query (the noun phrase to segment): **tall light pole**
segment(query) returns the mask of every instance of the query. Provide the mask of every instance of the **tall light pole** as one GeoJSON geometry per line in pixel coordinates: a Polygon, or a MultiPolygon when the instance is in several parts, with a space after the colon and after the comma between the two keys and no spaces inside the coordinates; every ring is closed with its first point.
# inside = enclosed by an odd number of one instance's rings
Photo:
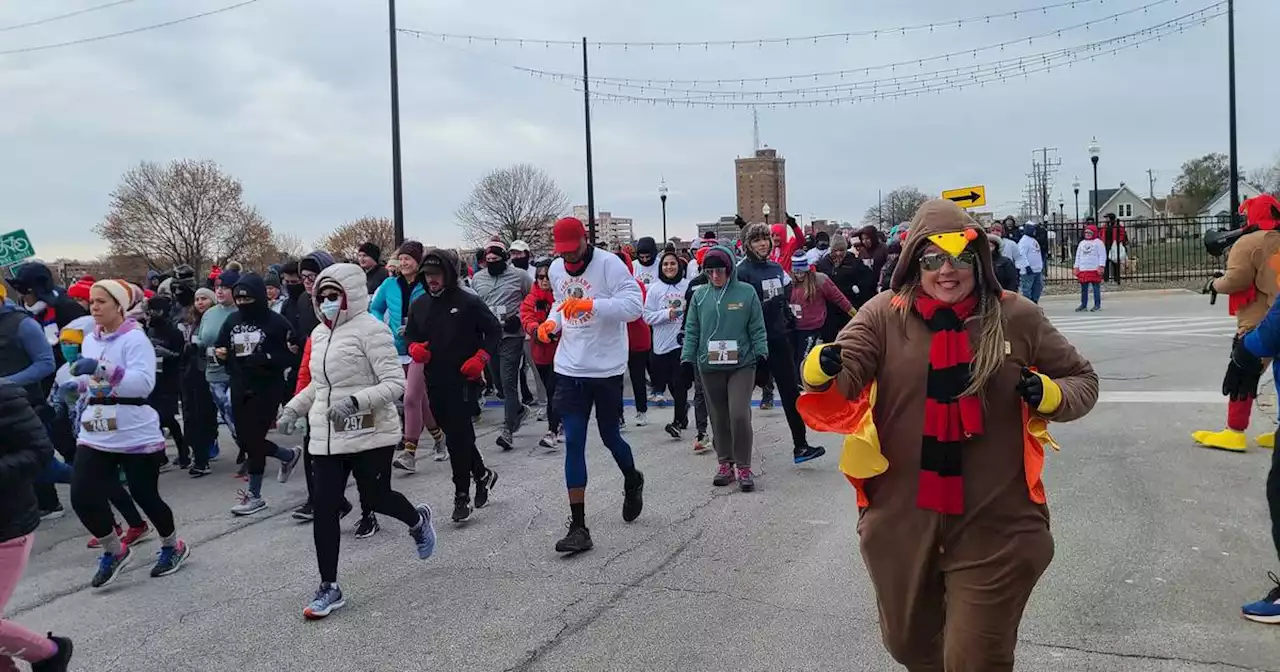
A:
{"type": "Polygon", "coordinates": [[[1073,180],[1072,184],[1075,200],[1075,221],[1078,226],[1080,220],[1079,213],[1079,192],[1081,184],[1077,175],[1073,180]]]}
{"type": "MultiPolygon", "coordinates": [[[[1093,169],[1093,175],[1094,187],[1092,195],[1092,207],[1095,227],[1100,216],[1098,200],[1098,166],[1101,148],[1095,135],[1088,148],[1093,169]]],[[[1110,245],[1114,244],[1115,238],[1114,224],[1108,222],[1104,240],[1104,248],[1108,257],[1104,273],[1104,280],[1108,280],[1106,270],[1111,267],[1110,258],[1110,245]]],[[[1118,266],[1114,272],[1118,282],[1118,266]]]]}
{"type": "Polygon", "coordinates": [[[1229,90],[1229,140],[1231,219],[1231,229],[1238,228],[1240,222],[1238,210],[1240,206],[1239,197],[1239,182],[1238,165],[1235,67],[1234,22],[1234,0],[1227,0],[1228,32],[1229,66],[1228,86],[1229,90]]]}
{"type": "Polygon", "coordinates": [[[665,183],[665,178],[660,183],[658,190],[659,196],[661,202],[662,214],[663,243],[664,245],[668,242],[667,225],[666,204],[668,196],[668,189],[665,183]]]}
{"type": "Polygon", "coordinates": [[[388,0],[390,64],[390,85],[393,186],[393,216],[394,236],[397,247],[405,240],[401,153],[398,71],[396,8],[395,0],[388,0]]]}

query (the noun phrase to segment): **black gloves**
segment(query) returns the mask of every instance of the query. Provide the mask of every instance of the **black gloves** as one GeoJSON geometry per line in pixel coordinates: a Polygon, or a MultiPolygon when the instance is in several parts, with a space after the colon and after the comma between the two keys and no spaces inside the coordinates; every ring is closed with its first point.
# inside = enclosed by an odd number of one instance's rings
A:
{"type": "Polygon", "coordinates": [[[755,368],[755,378],[754,383],[756,387],[765,387],[771,383],[771,375],[768,357],[758,357],[755,368]]]}
{"type": "Polygon", "coordinates": [[[550,302],[543,300],[535,301],[535,309],[540,312],[549,312],[552,304],[550,302]]]}
{"type": "Polygon", "coordinates": [[[1209,294],[1217,292],[1213,287],[1213,283],[1219,278],[1223,277],[1224,273],[1221,271],[1215,271],[1205,284],[1202,290],[1202,294],[1209,294]]]}
{"type": "Polygon", "coordinates": [[[681,378],[680,382],[686,390],[691,389],[695,381],[695,373],[694,364],[690,362],[681,362],[681,378]]]}
{"type": "Polygon", "coordinates": [[[792,216],[786,212],[785,217],[786,224],[790,227],[794,227],[798,226],[797,220],[792,216]]]}
{"type": "Polygon", "coordinates": [[[746,227],[748,223],[739,215],[735,215],[735,224],[740,230],[746,227]]]}
{"type": "Polygon", "coordinates": [[[1244,401],[1256,396],[1258,384],[1263,372],[1262,361],[1245,347],[1243,343],[1243,337],[1237,336],[1234,342],[1230,361],[1224,378],[1222,391],[1224,395],[1229,397],[1231,401],[1244,401]]]}
{"type": "Polygon", "coordinates": [[[519,333],[521,328],[521,324],[519,316],[514,314],[505,318],[503,325],[505,332],[509,334],[515,333],[519,333]]]}
{"type": "Polygon", "coordinates": [[[1043,382],[1039,375],[1038,375],[1026,367],[1021,368],[1021,375],[1016,387],[1019,393],[1022,397],[1032,409],[1038,408],[1043,400],[1044,394],[1043,382]]]}
{"type": "Polygon", "coordinates": [[[819,364],[821,369],[826,375],[834,377],[839,374],[843,366],[841,346],[833,344],[822,347],[819,356],[819,364]]]}

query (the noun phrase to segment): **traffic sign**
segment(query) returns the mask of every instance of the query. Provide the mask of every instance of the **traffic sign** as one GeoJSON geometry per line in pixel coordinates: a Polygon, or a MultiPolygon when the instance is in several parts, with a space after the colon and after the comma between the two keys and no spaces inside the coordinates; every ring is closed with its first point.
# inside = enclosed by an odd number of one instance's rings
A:
{"type": "Polygon", "coordinates": [[[0,236],[0,266],[7,266],[15,264],[23,260],[34,256],[35,252],[30,240],[25,231],[20,229],[0,236]]]}
{"type": "Polygon", "coordinates": [[[969,208],[981,206],[987,204],[985,189],[986,187],[982,185],[957,189],[942,191],[942,198],[952,201],[964,208],[969,208]]]}

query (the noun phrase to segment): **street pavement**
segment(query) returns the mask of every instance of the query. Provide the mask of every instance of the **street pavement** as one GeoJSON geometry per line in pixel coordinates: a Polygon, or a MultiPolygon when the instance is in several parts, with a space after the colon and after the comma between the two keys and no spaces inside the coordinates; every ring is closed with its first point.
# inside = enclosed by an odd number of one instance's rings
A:
{"type": "MultiPolygon", "coordinates": [[[[490,505],[462,527],[447,522],[452,497],[447,464],[422,461],[417,475],[395,475],[394,487],[437,510],[439,545],[433,559],[419,562],[402,524],[383,516],[381,533],[368,541],[353,538],[354,515],[345,521],[340,578],[349,605],[324,622],[305,623],[300,614],[317,583],[310,529],[287,515],[305,497],[302,474],[283,487],[269,477],[264,492],[272,508],[246,520],[227,513],[237,487],[229,440],[212,476],[195,480],[174,471],[160,478],[193,554],[181,573],[157,580],[146,576],[155,540],[139,545],[140,559],[105,592],[86,588],[97,559],[73,515],[41,525],[33,558],[7,614],[23,624],[76,638],[76,670],[306,671],[345,670],[897,670],[880,643],[873,595],[856,546],[854,493],[837,470],[838,436],[813,437],[830,455],[806,466],[792,466],[781,409],[755,413],[759,491],[749,494],[710,486],[715,460],[662,433],[669,409],[650,410],[651,426],[624,431],[647,478],[644,516],[629,525],[620,520],[622,478],[596,437],[589,444],[588,518],[596,550],[567,559],[552,550],[567,520],[561,456],[535,447],[541,426],[520,431],[517,450],[504,454],[492,444],[500,410],[486,410],[480,439],[487,462],[502,475],[490,505]]],[[[1106,295],[1101,313],[1075,314],[1073,300],[1048,299],[1044,309],[1099,370],[1104,399],[1087,419],[1051,428],[1063,449],[1049,457],[1046,477],[1057,555],[1032,598],[1020,631],[1018,670],[1105,671],[1280,670],[1280,638],[1274,628],[1241,620],[1238,607],[1268,590],[1267,570],[1276,568],[1264,492],[1270,453],[1229,454],[1194,447],[1191,430],[1221,427],[1226,407],[1217,394],[1233,328],[1224,304],[1210,308],[1203,296],[1175,294],[1106,295]]],[[[1256,431],[1272,430],[1273,418],[1255,416],[1256,431]]]]}

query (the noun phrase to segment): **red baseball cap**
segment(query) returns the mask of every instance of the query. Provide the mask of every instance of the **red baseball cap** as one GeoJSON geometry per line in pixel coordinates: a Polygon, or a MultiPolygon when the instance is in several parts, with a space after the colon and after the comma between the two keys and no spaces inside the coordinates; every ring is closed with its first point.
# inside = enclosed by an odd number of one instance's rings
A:
{"type": "Polygon", "coordinates": [[[556,221],[553,228],[554,252],[558,254],[563,254],[567,252],[577,252],[586,236],[585,227],[581,220],[574,217],[565,217],[556,221]]]}

